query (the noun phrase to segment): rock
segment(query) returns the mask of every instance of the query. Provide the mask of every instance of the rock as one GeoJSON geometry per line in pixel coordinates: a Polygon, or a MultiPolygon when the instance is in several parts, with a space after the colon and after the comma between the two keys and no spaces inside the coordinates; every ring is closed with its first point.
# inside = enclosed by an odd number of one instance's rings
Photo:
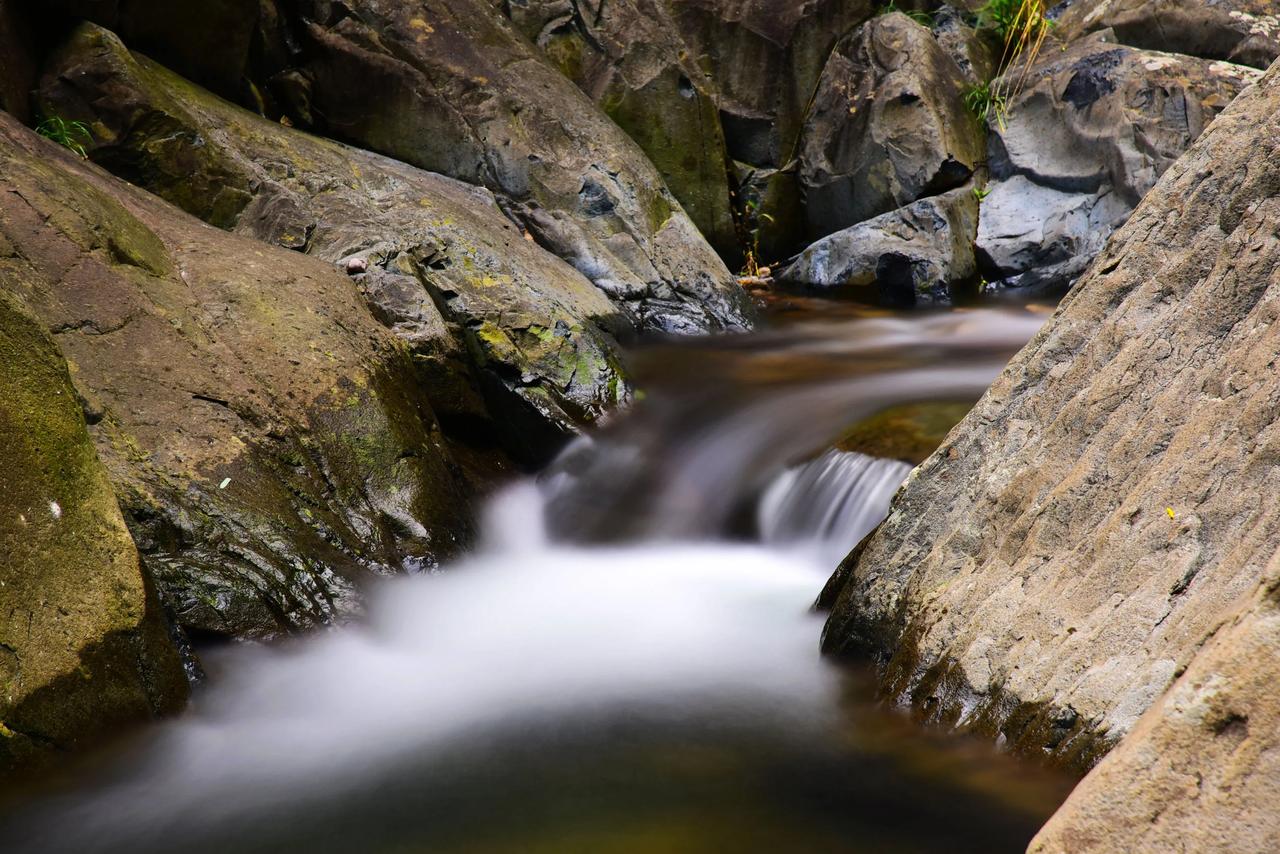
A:
{"type": "Polygon", "coordinates": [[[875,4],[869,0],[665,0],[685,41],[705,67],[709,68],[721,99],[720,108],[729,154],[735,159],[757,167],[781,168],[792,158],[803,116],[833,45],[846,32],[870,18],[875,4]]]}
{"type": "MultiPolygon", "coordinates": [[[[1044,330],[1028,345],[936,453],[917,470],[879,531],[840,570],[826,594],[836,602],[823,639],[828,653],[871,655],[881,662],[889,691],[925,717],[999,736],[1014,749],[1085,768],[1134,727],[1183,670],[1194,680],[1205,643],[1261,584],[1280,537],[1280,510],[1272,499],[1280,485],[1280,405],[1274,371],[1280,356],[1280,193],[1280,69],[1275,69],[1236,100],[1165,175],[1068,296],[1044,330]]],[[[1115,827],[1115,850],[1142,850],[1115,827]]],[[[1163,762],[1199,762],[1202,754],[1189,752],[1163,762]]],[[[1177,811],[1209,809],[1188,799],[1177,811]]],[[[1109,811],[1095,831],[1106,840],[1109,811]]]]}
{"type": "Polygon", "coordinates": [[[29,96],[37,75],[37,62],[31,50],[33,35],[24,11],[15,0],[0,0],[0,109],[18,117],[22,121],[30,121],[29,96]]]}
{"type": "Polygon", "coordinates": [[[726,179],[727,156],[716,105],[715,85],[693,60],[662,0],[615,0],[605,3],[576,0],[492,0],[560,70],[580,88],[641,147],[697,227],[733,269],[743,261],[726,179]]]}
{"type": "Polygon", "coordinates": [[[259,37],[259,22],[271,5],[261,0],[200,0],[197,10],[188,4],[162,0],[49,0],[48,7],[71,18],[84,18],[119,33],[131,47],[144,52],[189,78],[209,87],[230,98],[246,96],[252,52],[259,37]]]}
{"type": "Polygon", "coordinates": [[[349,0],[340,6],[320,0],[305,0],[297,13],[304,56],[297,70],[304,77],[309,111],[328,133],[423,168],[492,189],[508,215],[523,225],[541,244],[568,261],[646,329],[674,333],[743,328],[750,323],[751,305],[724,265],[697,230],[638,146],[484,0],[349,0]]]}
{"type": "MultiPolygon", "coordinates": [[[[1240,66],[1117,46],[1110,33],[1103,31],[1062,50],[1048,50],[1030,72],[1019,95],[1010,100],[1005,127],[993,121],[989,139],[990,193],[983,203],[977,245],[988,278],[1024,291],[1060,294],[1076,278],[1162,174],[1218,114],[1258,73],[1240,66]]],[[[1012,80],[1000,80],[993,87],[1012,89],[1012,80]]]]}
{"type": "Polygon", "coordinates": [[[813,288],[862,287],[877,286],[880,303],[912,306],[920,302],[950,302],[950,288],[971,282],[976,273],[973,245],[977,230],[979,204],[971,186],[921,200],[902,208],[832,234],[811,245],[777,277],[781,281],[813,288]]]}
{"type": "Polygon", "coordinates": [[[103,418],[90,430],[138,546],[184,626],[236,636],[269,634],[327,621],[351,611],[359,584],[374,574],[423,568],[454,552],[469,530],[470,514],[428,403],[420,390],[406,348],[372,317],[351,280],[330,264],[213,229],[156,198],[129,186],[0,115],[0,168],[7,190],[0,197],[0,286],[22,297],[60,343],[82,398],[98,401],[103,418]]]}
{"type": "Polygon", "coordinates": [[[96,129],[90,156],[126,179],[217,225],[336,263],[346,274],[360,276],[360,287],[378,317],[410,345],[427,391],[451,436],[470,442],[496,434],[513,455],[532,464],[554,452],[568,435],[627,398],[616,338],[631,328],[611,302],[575,269],[527,240],[502,213],[491,193],[386,158],[320,139],[252,115],[204,92],[147,60],[132,57],[112,34],[87,24],[52,58],[38,95],[51,111],[88,122],[96,129]]]}
{"type": "Polygon", "coordinates": [[[133,721],[179,709],[187,696],[186,679],[153,589],[142,568],[105,470],[94,451],[65,363],[49,335],[9,291],[5,260],[0,262],[0,378],[0,550],[4,568],[0,584],[0,775],[43,758],[48,751],[65,751],[89,743],[133,721]]]}
{"type": "MultiPolygon", "coordinates": [[[[868,19],[877,4],[867,0],[664,0],[698,64],[709,70],[716,88],[721,123],[729,156],[768,178],[769,187],[760,211],[768,216],[746,226],[764,259],[781,259],[792,255],[807,244],[795,164],[800,129],[820,74],[837,39],[868,19]]],[[[739,210],[746,210],[746,198],[738,200],[739,210]]]]}
{"type": "Polygon", "coordinates": [[[1118,42],[1135,47],[1227,61],[1265,69],[1280,55],[1280,2],[1273,0],[1079,0],[1064,9],[1058,17],[1055,32],[1066,41],[1074,41],[1083,34],[1109,28],[1115,31],[1118,42]]]}
{"type": "Polygon", "coordinates": [[[966,84],[970,86],[988,83],[994,77],[1001,48],[995,45],[994,40],[986,38],[966,22],[968,18],[963,12],[950,5],[943,5],[932,14],[932,32],[939,45],[952,59],[960,70],[966,84]]]}
{"type": "Polygon", "coordinates": [[[982,158],[982,132],[963,104],[964,75],[927,29],[900,12],[877,17],[838,41],[824,69],[802,132],[799,153],[799,175],[810,238],[817,239],[925,197],[964,185],[982,158]]]}
{"type": "Polygon", "coordinates": [[[1280,588],[1280,560],[1273,556],[1264,573],[1264,580],[1234,615],[1226,618],[1180,679],[1081,784],[1030,845],[1031,854],[1054,852],[1207,851],[1265,852],[1280,849],[1280,819],[1275,808],[1280,770],[1280,709],[1275,690],[1280,681],[1280,613],[1275,592],[1280,588]]]}

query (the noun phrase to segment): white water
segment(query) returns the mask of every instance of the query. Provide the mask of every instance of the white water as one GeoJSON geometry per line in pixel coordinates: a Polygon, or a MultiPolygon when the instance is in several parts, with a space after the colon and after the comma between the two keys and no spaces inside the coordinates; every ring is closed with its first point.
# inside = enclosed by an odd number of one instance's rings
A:
{"type": "MultiPolygon", "coordinates": [[[[828,572],[810,559],[757,547],[702,544],[592,548],[556,547],[535,536],[490,542],[480,554],[442,574],[388,582],[371,597],[367,623],[330,632],[292,649],[244,651],[224,667],[231,674],[183,720],[170,726],[146,748],[146,759],[119,783],[59,806],[17,851],[161,851],[176,833],[206,835],[227,824],[262,821],[286,811],[308,811],[378,780],[388,766],[408,756],[419,762],[462,742],[556,717],[593,717],[625,709],[628,717],[660,721],[715,720],[720,724],[791,730],[823,726],[833,713],[833,674],[816,653],[821,620],[810,607],[828,572]]],[[[487,530],[535,532],[541,528],[541,498],[526,485],[506,493],[495,504],[487,530]]]]}
{"type": "MultiPolygon", "coordinates": [[[[717,543],[715,526],[653,513],[625,476],[608,477],[600,467],[615,460],[620,474],[637,469],[624,441],[595,451],[590,489],[566,473],[513,488],[492,503],[478,554],[437,575],[390,581],[372,593],[366,620],[283,648],[242,648],[221,664],[225,676],[198,698],[192,712],[147,737],[105,781],[24,812],[6,852],[113,852],[302,850],[365,850],[362,845],[314,838],[316,823],[341,827],[345,800],[387,795],[424,782],[447,789],[458,755],[511,738],[536,743],[542,729],[587,729],[601,722],[753,733],[748,743],[786,737],[821,745],[836,742],[838,676],[817,654],[821,619],[810,606],[839,558],[880,521],[909,466],[834,451],[783,473],[760,494],[724,474],[736,466],[761,465],[782,472],[800,434],[825,437],[840,425],[805,421],[796,401],[820,398],[825,419],[842,408],[825,376],[819,385],[778,386],[785,407],[770,409],[769,398],[755,394],[698,425],[673,415],[695,437],[673,436],[708,450],[684,469],[707,494],[692,501],[718,519],[733,504],[755,494],[761,546],[717,543]],[[639,542],[607,547],[559,545],[546,531],[544,512],[570,488],[578,492],[557,514],[589,506],[593,494],[653,525],[639,542]],[[669,542],[658,538],[680,528],[698,532],[698,542],[669,542]]],[[[950,381],[968,391],[993,378],[1003,362],[968,364],[950,381]]],[[[493,781],[462,798],[470,806],[484,803],[493,781]]],[[[447,806],[415,821],[448,825],[447,806]]],[[[888,324],[888,347],[906,334],[900,325],[888,324]]],[[[375,850],[429,850],[398,842],[375,850]]],[[[451,803],[436,791],[426,803],[451,803]]]]}

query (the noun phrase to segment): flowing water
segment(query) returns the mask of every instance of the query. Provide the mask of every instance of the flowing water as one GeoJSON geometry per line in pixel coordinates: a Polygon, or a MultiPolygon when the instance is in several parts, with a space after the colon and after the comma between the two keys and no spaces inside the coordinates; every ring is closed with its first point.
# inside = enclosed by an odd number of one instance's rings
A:
{"type": "Polygon", "coordinates": [[[0,834],[5,852],[678,852],[1017,851],[1062,798],[1070,782],[960,738],[917,728],[900,713],[872,703],[866,678],[823,662],[817,651],[822,618],[810,606],[839,559],[880,521],[911,466],[826,447],[851,424],[898,402],[975,399],[1040,322],[1028,313],[975,312],[918,318],[839,321],[660,347],[638,357],[645,395],[633,410],[573,445],[538,479],[516,485],[492,501],[476,554],[438,574],[390,581],[372,592],[366,618],[289,645],[238,648],[212,660],[212,677],[183,718],[146,732],[77,772],[75,783],[12,802],[0,834]]]}

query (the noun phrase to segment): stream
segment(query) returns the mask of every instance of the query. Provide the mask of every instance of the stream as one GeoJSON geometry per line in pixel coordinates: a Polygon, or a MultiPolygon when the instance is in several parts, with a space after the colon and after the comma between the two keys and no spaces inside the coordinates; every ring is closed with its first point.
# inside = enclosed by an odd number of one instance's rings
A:
{"type": "Polygon", "coordinates": [[[351,624],[273,646],[240,645],[209,654],[209,677],[186,715],[128,738],[47,787],[10,799],[0,829],[4,852],[603,852],[1020,852],[1074,782],[967,738],[921,728],[900,711],[876,700],[870,675],[828,663],[817,654],[822,618],[811,605],[841,558],[880,521],[912,466],[831,447],[852,425],[898,403],[975,400],[1045,318],[1026,311],[980,310],[899,318],[858,316],[781,322],[756,334],[653,345],[635,355],[641,391],[635,406],[572,445],[540,476],[511,486],[490,501],[475,554],[438,573],[388,581],[372,591],[365,616],[351,624]]]}

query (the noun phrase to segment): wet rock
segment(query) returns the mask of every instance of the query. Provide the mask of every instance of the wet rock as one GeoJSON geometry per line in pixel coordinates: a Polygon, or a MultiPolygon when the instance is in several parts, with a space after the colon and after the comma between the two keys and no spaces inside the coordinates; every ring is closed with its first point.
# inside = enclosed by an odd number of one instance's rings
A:
{"type": "Polygon", "coordinates": [[[801,255],[778,275],[781,281],[815,288],[864,287],[876,284],[882,304],[909,306],[925,302],[950,302],[949,287],[971,281],[977,272],[973,249],[978,220],[978,200],[972,188],[966,187],[920,201],[827,236],[807,248],[801,255]]]}
{"type": "Polygon", "coordinates": [[[962,103],[964,75],[927,29],[900,12],[877,17],[837,43],[824,70],[805,121],[799,151],[799,175],[810,237],[817,239],[931,195],[965,184],[982,158],[982,131],[962,103]]]}
{"type": "Polygon", "coordinates": [[[38,70],[36,59],[32,51],[33,34],[25,12],[15,0],[0,0],[0,109],[13,114],[23,121],[30,120],[29,103],[29,94],[34,85],[38,70]]]}
{"type": "Polygon", "coordinates": [[[641,147],[697,227],[733,269],[742,261],[726,177],[727,157],[719,120],[714,84],[692,58],[667,8],[658,0],[613,0],[603,3],[580,0],[493,0],[529,39],[641,147]]]}
{"type": "Polygon", "coordinates": [[[1057,15],[1056,35],[1066,41],[1074,41],[1084,34],[1108,28],[1114,30],[1118,41],[1135,47],[1228,61],[1265,69],[1280,55],[1280,3],[1275,0],[1130,0],[1074,0],[1057,15]]]}
{"type": "MultiPolygon", "coordinates": [[[[983,203],[977,243],[988,277],[1025,292],[1061,293],[1082,271],[1157,180],[1230,101],[1258,75],[1243,66],[1122,47],[1106,31],[1086,38],[1065,50],[1051,50],[1032,68],[1019,95],[1010,101],[1006,126],[993,121],[989,138],[990,194],[983,203]]],[[[1007,79],[992,85],[1013,87],[1007,79]]]]}
{"type": "Polygon", "coordinates": [[[631,328],[609,299],[573,268],[530,241],[502,213],[491,193],[376,155],[320,139],[250,114],[205,92],[147,60],[133,57],[111,33],[86,24],[50,62],[39,96],[52,112],[86,121],[96,129],[90,157],[124,177],[212,223],[338,264],[346,274],[359,277],[359,286],[378,318],[410,346],[429,395],[450,433],[468,442],[493,434],[518,458],[532,463],[553,452],[570,433],[620,403],[628,393],[615,338],[631,328]]]}
{"type": "MultiPolygon", "coordinates": [[[[1223,756],[1206,731],[1198,744],[1179,737],[1158,757],[1135,725],[1185,670],[1189,685],[1221,666],[1205,640],[1230,637],[1221,627],[1245,597],[1266,593],[1280,530],[1280,510],[1271,499],[1280,485],[1280,427],[1275,367],[1280,357],[1280,195],[1280,69],[1275,69],[1231,104],[1166,174],[1097,258],[1054,316],[901,492],[887,521],[832,585],[839,594],[823,640],[827,652],[872,655],[882,662],[889,690],[925,716],[1000,736],[1010,747],[1085,768],[1126,733],[1139,735],[1128,762],[1148,762],[1160,775],[1131,774],[1117,794],[1092,794],[1089,835],[1098,850],[1147,850],[1142,841],[1168,838],[1156,811],[1142,811],[1143,797],[1169,802],[1169,832],[1234,816],[1242,835],[1276,825],[1249,810],[1270,796],[1173,800],[1173,772],[1223,756]],[[1139,814],[1156,822],[1129,824],[1139,814]]],[[[1240,760],[1272,782],[1258,753],[1239,753],[1240,760]]],[[[1054,834],[1059,850],[1077,850],[1077,838],[1054,834]]],[[[1206,767],[1209,794],[1224,766],[1206,767]]],[[[1257,660],[1244,645],[1235,648],[1240,662],[1257,660]]]]}
{"type": "Polygon", "coordinates": [[[328,133],[423,168],[486,187],[496,193],[507,214],[523,225],[542,245],[569,262],[646,329],[675,333],[744,328],[752,309],[722,261],[708,245],[638,146],[485,0],[350,0],[340,6],[312,0],[301,3],[296,16],[304,53],[297,70],[309,81],[307,104],[328,133]]]}
{"type": "Polygon", "coordinates": [[[417,382],[406,348],[372,317],[351,280],[332,265],[209,227],[155,197],[121,182],[0,114],[0,166],[9,190],[0,195],[0,276],[4,288],[20,295],[59,341],[82,397],[99,401],[104,417],[90,430],[140,550],[185,626],[240,636],[268,634],[324,622],[351,611],[359,585],[374,574],[426,567],[455,551],[469,531],[470,515],[437,424],[417,382]]]}
{"type": "Polygon", "coordinates": [[[187,694],[186,680],[157,599],[117,505],[117,499],[87,431],[66,364],[46,330],[10,292],[9,260],[0,265],[0,424],[0,626],[0,774],[89,743],[133,721],[180,708],[187,694]]]}

